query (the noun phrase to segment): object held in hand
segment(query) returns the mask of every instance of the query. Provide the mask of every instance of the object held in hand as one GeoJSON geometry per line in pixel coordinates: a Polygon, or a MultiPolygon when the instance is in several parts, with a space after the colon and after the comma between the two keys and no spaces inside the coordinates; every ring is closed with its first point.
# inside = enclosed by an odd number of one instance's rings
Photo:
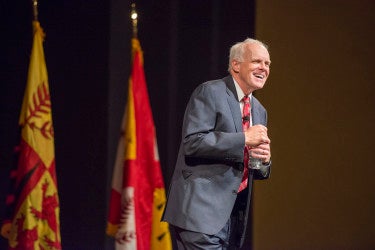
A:
{"type": "Polygon", "coordinates": [[[249,169],[260,169],[260,168],[262,164],[262,160],[258,158],[255,158],[251,156],[249,158],[249,169]]]}

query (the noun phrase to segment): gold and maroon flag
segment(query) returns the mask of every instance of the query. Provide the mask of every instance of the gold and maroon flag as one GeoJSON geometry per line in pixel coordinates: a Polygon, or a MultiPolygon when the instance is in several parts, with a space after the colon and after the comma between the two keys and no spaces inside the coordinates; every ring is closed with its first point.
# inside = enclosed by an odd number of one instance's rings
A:
{"type": "Polygon", "coordinates": [[[157,146],[155,128],[148,95],[143,66],[143,54],[138,39],[132,38],[132,46],[133,66],[129,82],[127,104],[122,125],[122,135],[119,141],[113,175],[107,227],[107,234],[116,238],[116,249],[137,250],[161,249],[166,250],[172,249],[171,239],[167,223],[160,221],[165,205],[166,200],[164,184],[161,171],[157,146]]]}
{"type": "Polygon", "coordinates": [[[21,140],[20,144],[17,148],[18,158],[16,170],[12,172],[11,176],[14,184],[14,190],[11,195],[7,198],[7,204],[13,208],[12,215],[9,222],[2,227],[2,234],[8,238],[9,245],[9,249],[26,250],[52,250],[61,249],[60,225],[59,216],[59,202],[55,169],[54,138],[51,107],[51,102],[46,64],[44,54],[43,45],[44,33],[38,21],[33,21],[33,42],[30,60],[27,83],[22,106],[19,122],[21,129],[21,140]]]}

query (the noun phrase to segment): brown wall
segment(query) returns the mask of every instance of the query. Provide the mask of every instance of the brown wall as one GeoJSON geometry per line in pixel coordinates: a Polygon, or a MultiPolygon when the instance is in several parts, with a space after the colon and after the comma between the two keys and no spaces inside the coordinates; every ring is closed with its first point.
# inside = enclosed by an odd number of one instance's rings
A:
{"type": "Polygon", "coordinates": [[[258,0],[256,12],[256,36],[270,45],[272,65],[271,74],[266,87],[256,94],[269,111],[269,132],[271,136],[273,156],[273,168],[270,180],[256,183],[254,199],[254,249],[375,249],[375,168],[373,160],[375,153],[374,138],[375,113],[374,40],[375,1],[369,0],[298,1],[288,0],[258,0]]]}

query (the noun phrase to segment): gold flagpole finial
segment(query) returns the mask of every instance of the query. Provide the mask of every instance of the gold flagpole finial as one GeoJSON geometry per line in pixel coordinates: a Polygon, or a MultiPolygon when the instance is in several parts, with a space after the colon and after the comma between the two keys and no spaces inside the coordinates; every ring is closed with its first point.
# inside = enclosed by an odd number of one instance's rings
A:
{"type": "Polygon", "coordinates": [[[33,11],[34,21],[38,21],[38,1],[36,0],[32,0],[33,4],[33,11]]]}
{"type": "Polygon", "coordinates": [[[138,16],[136,9],[135,3],[132,3],[131,6],[131,11],[130,16],[132,20],[133,36],[133,38],[137,38],[137,34],[138,30],[137,28],[138,16]]]}

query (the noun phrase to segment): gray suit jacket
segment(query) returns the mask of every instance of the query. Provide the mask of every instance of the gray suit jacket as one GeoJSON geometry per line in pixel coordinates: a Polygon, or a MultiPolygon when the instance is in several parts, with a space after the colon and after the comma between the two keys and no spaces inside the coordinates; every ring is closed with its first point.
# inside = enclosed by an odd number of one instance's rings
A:
{"type": "MultiPolygon", "coordinates": [[[[218,233],[228,221],[237,196],[237,192],[243,175],[243,167],[245,138],[242,129],[242,114],[232,77],[228,76],[222,79],[206,82],[198,86],[193,93],[190,99],[185,112],[182,131],[182,138],[177,161],[171,182],[166,206],[162,220],[166,221],[175,226],[188,230],[212,235],[218,233]]],[[[252,97],[252,114],[253,124],[267,124],[267,112],[257,99],[252,97]]],[[[262,179],[268,178],[270,171],[270,164],[255,172],[251,172],[249,183],[253,183],[251,178],[262,179]]],[[[247,222],[248,205],[244,222],[244,229],[247,222]]]]}

